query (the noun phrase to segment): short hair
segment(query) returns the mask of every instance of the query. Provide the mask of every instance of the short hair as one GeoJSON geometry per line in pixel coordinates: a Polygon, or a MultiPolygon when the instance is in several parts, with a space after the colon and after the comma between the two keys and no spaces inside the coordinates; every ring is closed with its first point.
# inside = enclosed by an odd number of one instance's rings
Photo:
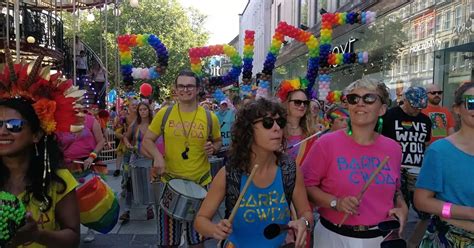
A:
{"type": "Polygon", "coordinates": [[[193,77],[195,79],[196,85],[198,88],[200,85],[200,77],[195,73],[189,70],[183,70],[181,71],[180,71],[175,80],[175,85],[177,85],[177,81],[180,76],[193,77]]]}
{"type": "Polygon", "coordinates": [[[363,78],[353,82],[348,86],[345,88],[344,93],[347,94],[354,90],[358,88],[364,88],[370,90],[376,90],[379,94],[381,98],[382,103],[388,105],[390,105],[390,96],[388,88],[384,83],[378,80],[371,78],[363,78]]]}

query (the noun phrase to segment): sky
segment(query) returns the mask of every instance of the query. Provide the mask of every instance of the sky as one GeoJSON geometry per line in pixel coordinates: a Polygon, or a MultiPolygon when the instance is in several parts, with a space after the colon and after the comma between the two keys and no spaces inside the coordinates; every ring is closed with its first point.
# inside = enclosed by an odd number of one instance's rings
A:
{"type": "Polygon", "coordinates": [[[239,33],[239,18],[238,14],[242,13],[248,1],[249,0],[179,0],[183,6],[188,7],[193,6],[208,16],[205,28],[209,31],[210,37],[207,45],[223,44],[228,43],[239,33]]]}

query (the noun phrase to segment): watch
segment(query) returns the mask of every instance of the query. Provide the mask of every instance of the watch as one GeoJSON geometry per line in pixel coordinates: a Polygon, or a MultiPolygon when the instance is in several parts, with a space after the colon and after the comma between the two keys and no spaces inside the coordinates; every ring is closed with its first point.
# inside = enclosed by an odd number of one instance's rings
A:
{"type": "Polygon", "coordinates": [[[330,207],[335,210],[337,211],[337,198],[333,199],[330,203],[330,207]]]}
{"type": "Polygon", "coordinates": [[[311,231],[311,225],[309,221],[308,221],[304,216],[299,219],[302,219],[304,221],[307,231],[311,231]]]}

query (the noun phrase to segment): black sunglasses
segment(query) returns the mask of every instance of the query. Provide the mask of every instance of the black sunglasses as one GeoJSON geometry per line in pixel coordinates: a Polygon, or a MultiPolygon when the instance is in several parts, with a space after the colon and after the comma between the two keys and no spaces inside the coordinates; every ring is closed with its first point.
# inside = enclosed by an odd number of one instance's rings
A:
{"type": "Polygon", "coordinates": [[[464,100],[463,100],[465,104],[465,108],[468,110],[474,110],[474,95],[464,95],[464,100]]]}
{"type": "Polygon", "coordinates": [[[431,91],[427,93],[430,93],[428,94],[435,95],[442,95],[443,93],[443,91],[431,91]]]}
{"type": "Polygon", "coordinates": [[[264,117],[261,119],[257,120],[252,123],[255,124],[259,122],[262,122],[263,127],[266,129],[271,129],[273,126],[275,122],[276,122],[279,127],[283,129],[286,125],[287,121],[285,118],[281,117],[275,119],[271,117],[264,117]]]}
{"type": "Polygon", "coordinates": [[[26,121],[21,119],[10,119],[8,120],[0,120],[0,128],[6,125],[6,129],[10,132],[14,133],[18,133],[21,132],[23,127],[26,123],[26,121]]]}
{"type": "Polygon", "coordinates": [[[357,94],[348,94],[346,97],[348,103],[352,105],[355,105],[359,102],[361,98],[365,104],[372,104],[376,102],[378,98],[382,98],[376,94],[369,93],[362,96],[361,96],[357,94]]]}
{"type": "Polygon", "coordinates": [[[308,100],[289,100],[289,102],[293,102],[296,106],[301,106],[303,103],[305,107],[308,107],[310,103],[310,101],[308,100]]]}

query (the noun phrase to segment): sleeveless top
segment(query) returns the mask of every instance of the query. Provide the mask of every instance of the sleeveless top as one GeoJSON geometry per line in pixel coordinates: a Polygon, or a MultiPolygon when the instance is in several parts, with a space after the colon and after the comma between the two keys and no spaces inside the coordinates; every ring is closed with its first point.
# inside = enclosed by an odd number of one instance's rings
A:
{"type": "MultiPolygon", "coordinates": [[[[259,188],[251,183],[241,202],[233,223],[233,231],[228,240],[231,243],[236,247],[279,247],[284,243],[286,235],[282,234],[275,238],[270,240],[266,239],[263,234],[265,227],[272,223],[287,224],[290,220],[290,210],[285,195],[283,185],[281,168],[277,166],[277,173],[272,183],[267,188],[259,188]]],[[[240,188],[242,189],[248,179],[248,175],[242,175],[240,188]]]]}

